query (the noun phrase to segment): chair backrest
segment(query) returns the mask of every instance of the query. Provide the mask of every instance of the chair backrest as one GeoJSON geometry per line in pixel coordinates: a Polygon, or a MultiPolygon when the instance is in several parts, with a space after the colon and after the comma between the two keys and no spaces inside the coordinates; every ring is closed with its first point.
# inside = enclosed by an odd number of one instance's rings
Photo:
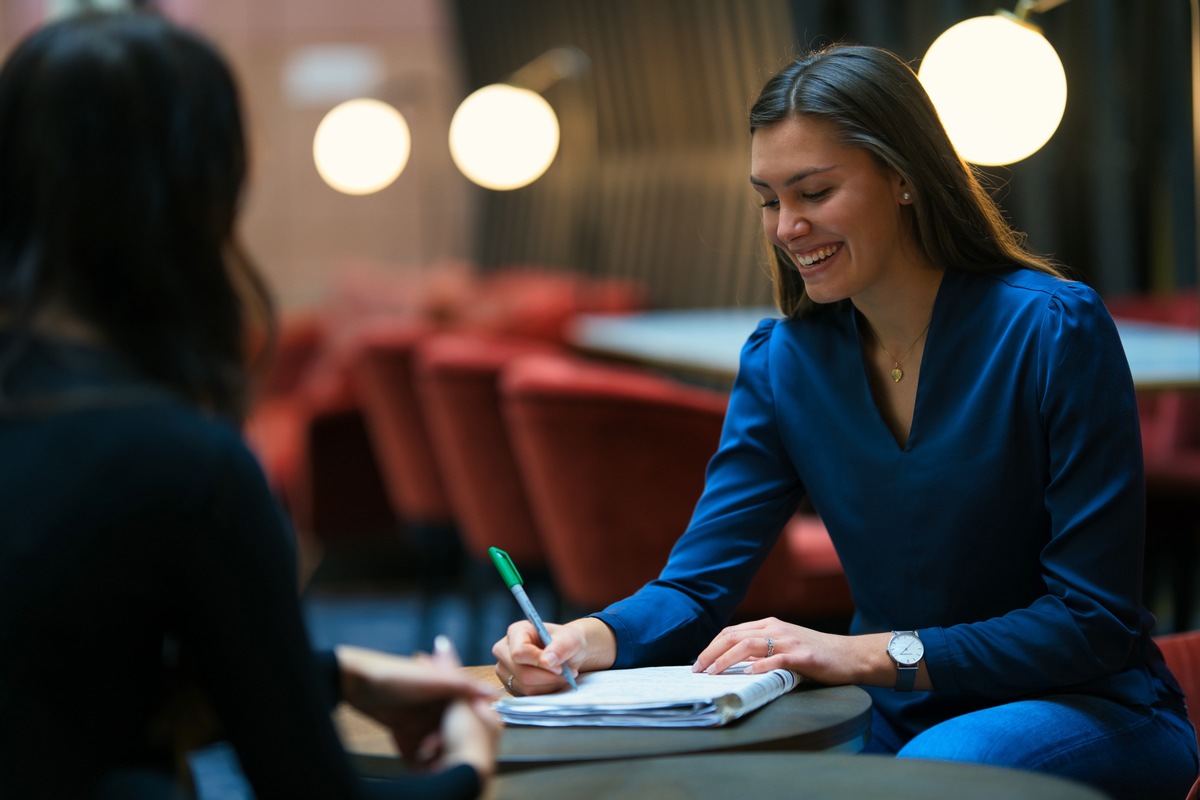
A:
{"type": "Polygon", "coordinates": [[[1155,642],[1159,647],[1168,666],[1183,690],[1188,703],[1188,715],[1193,725],[1200,731],[1200,629],[1166,634],[1155,637],[1155,642]]]}
{"type": "Polygon", "coordinates": [[[399,519],[416,524],[453,524],[452,508],[435,457],[415,385],[414,356],[416,347],[436,330],[431,324],[420,322],[398,322],[394,324],[372,326],[357,333],[350,368],[354,388],[374,444],[384,484],[399,519]]]}
{"type": "Polygon", "coordinates": [[[1162,323],[1193,328],[1200,328],[1200,290],[1181,288],[1170,292],[1138,292],[1106,297],[1104,302],[1113,318],[1123,318],[1162,323]]]}
{"type": "MultiPolygon", "coordinates": [[[[554,575],[564,599],[584,610],[595,610],[630,594],[658,575],[675,541],[686,528],[703,488],[707,463],[717,448],[728,399],[726,393],[695,387],[631,366],[603,364],[565,355],[524,357],[512,361],[501,379],[502,406],[515,453],[554,575]]],[[[770,613],[786,616],[804,613],[804,609],[782,605],[796,599],[801,577],[793,568],[787,537],[782,536],[760,571],[743,605],[763,615],[770,613]]]]}
{"type": "Polygon", "coordinates": [[[570,321],[579,313],[618,313],[643,309],[646,305],[646,289],[640,282],[615,276],[601,277],[586,276],[573,271],[539,266],[511,264],[481,276],[470,304],[461,309],[456,323],[460,329],[543,339],[564,345],[570,321]]]}
{"type": "Polygon", "coordinates": [[[735,613],[735,619],[753,619],[774,615],[832,632],[845,633],[854,610],[854,603],[846,577],[825,525],[817,515],[802,510],[797,512],[786,524],[779,543],[760,569],[743,601],[735,613]]]}
{"type": "Polygon", "coordinates": [[[477,560],[488,561],[487,549],[493,545],[504,550],[523,568],[545,566],[546,558],[501,412],[498,382],[505,365],[523,355],[560,352],[562,348],[542,339],[465,333],[446,333],[433,336],[418,346],[415,356],[416,382],[434,451],[466,551],[477,560]]]}
{"type": "MultiPolygon", "coordinates": [[[[1187,704],[1189,719],[1196,730],[1200,747],[1200,630],[1189,630],[1176,633],[1166,634],[1155,637],[1155,642],[1159,647],[1168,666],[1183,690],[1187,704]]],[[[1185,800],[1200,800],[1200,778],[1197,778],[1185,800]]]]}
{"type": "Polygon", "coordinates": [[[556,582],[564,599],[584,610],[596,610],[631,593],[658,574],[677,536],[683,531],[703,487],[705,465],[717,446],[726,400],[721,394],[675,384],[631,368],[592,364],[576,358],[530,356],[512,362],[501,381],[504,412],[512,442],[556,582]]]}
{"type": "MultiPolygon", "coordinates": [[[[325,325],[318,315],[309,313],[291,315],[281,318],[276,339],[263,364],[259,365],[260,373],[256,399],[271,398],[295,392],[320,351],[326,334],[325,325]]],[[[263,342],[254,342],[255,349],[262,348],[263,342]]]]}
{"type": "MultiPolygon", "coordinates": [[[[1200,396],[1193,392],[1181,391],[1141,393],[1138,400],[1145,454],[1149,461],[1172,457],[1181,451],[1200,452],[1200,396]]],[[[1200,331],[1200,290],[1192,288],[1163,293],[1132,293],[1106,298],[1105,303],[1113,318],[1165,324],[1200,331]]]]}

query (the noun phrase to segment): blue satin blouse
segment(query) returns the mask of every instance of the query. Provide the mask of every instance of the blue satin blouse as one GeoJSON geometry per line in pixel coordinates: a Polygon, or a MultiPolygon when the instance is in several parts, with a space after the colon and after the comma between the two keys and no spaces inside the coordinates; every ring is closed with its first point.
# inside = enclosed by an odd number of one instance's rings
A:
{"type": "Polygon", "coordinates": [[[652,663],[689,663],[723,626],[784,523],[807,493],[834,541],[856,601],[852,633],[918,629],[934,691],[907,693],[870,687],[876,710],[907,736],[960,713],[1018,698],[1066,692],[1098,693],[1131,704],[1149,704],[1178,688],[1149,637],[1155,619],[1141,604],[1145,503],[1142,455],[1133,381],[1115,325],[1097,294],[1086,286],[1025,269],[984,275],[950,270],[940,285],[925,346],[909,440],[902,448],[885,423],[869,389],[854,307],[844,302],[801,320],[763,320],[744,346],[719,449],[709,464],[705,491],[659,578],[597,615],[615,630],[618,643],[617,668],[652,663]]]}

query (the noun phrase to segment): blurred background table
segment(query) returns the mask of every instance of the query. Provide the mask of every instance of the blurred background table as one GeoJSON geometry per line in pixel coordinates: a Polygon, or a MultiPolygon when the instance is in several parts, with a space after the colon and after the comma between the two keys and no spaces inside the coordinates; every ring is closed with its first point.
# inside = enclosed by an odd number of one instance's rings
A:
{"type": "MultiPolygon", "coordinates": [[[[642,363],[675,372],[728,383],[736,376],[742,347],[761,319],[780,316],[773,307],[745,307],[666,310],[620,314],[581,314],[574,321],[570,335],[573,345],[588,353],[642,363]]],[[[1140,390],[1185,388],[1200,389],[1200,337],[1195,330],[1167,324],[1119,319],[1117,325],[1130,365],[1136,387],[1140,390]]]]}
{"type": "MultiPolygon", "coordinates": [[[[744,751],[825,751],[858,752],[864,746],[871,715],[870,695],[856,686],[824,687],[804,685],[740,719],[722,727],[681,729],[578,727],[563,728],[507,726],[499,744],[498,766],[501,773],[538,767],[697,753],[711,754],[744,751]]],[[[344,704],[335,713],[335,722],[359,773],[380,777],[404,771],[388,731],[344,704]]],[[[466,668],[479,677],[499,685],[492,666],[466,668]]]]}
{"type": "Polygon", "coordinates": [[[769,798],[802,797],[806,800],[844,800],[848,798],[887,798],[891,800],[1003,800],[1103,800],[1107,796],[1083,784],[1041,774],[962,763],[911,760],[872,755],[792,753],[741,753],[733,754],[655,758],[533,770],[500,776],[489,795],[492,800],[525,800],[529,798],[584,797],[594,800],[688,800],[699,797],[730,798],[769,798]]]}

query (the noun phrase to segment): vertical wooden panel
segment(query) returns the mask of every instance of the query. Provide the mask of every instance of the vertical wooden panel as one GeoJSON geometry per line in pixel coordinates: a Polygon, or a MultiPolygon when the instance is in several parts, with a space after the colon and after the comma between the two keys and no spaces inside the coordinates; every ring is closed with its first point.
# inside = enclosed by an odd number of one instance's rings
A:
{"type": "Polygon", "coordinates": [[[635,277],[645,282],[656,305],[669,307],[769,302],[756,210],[746,178],[749,146],[745,111],[761,83],[792,52],[791,19],[786,0],[574,0],[569,4],[542,0],[511,0],[500,14],[490,0],[456,0],[467,72],[477,84],[497,80],[545,50],[565,43],[581,48],[591,60],[591,70],[580,79],[564,81],[546,93],[562,122],[564,137],[557,161],[539,182],[518,191],[487,194],[477,259],[486,266],[534,260],[598,274],[635,277]]]}

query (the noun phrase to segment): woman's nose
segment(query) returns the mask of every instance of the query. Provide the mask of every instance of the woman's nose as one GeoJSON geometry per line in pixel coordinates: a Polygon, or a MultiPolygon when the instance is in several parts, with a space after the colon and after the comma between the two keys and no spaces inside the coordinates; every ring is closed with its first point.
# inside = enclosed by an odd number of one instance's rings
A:
{"type": "Polygon", "coordinates": [[[779,239],[786,242],[791,241],[806,235],[811,232],[812,227],[807,217],[803,213],[785,211],[781,210],[778,218],[777,235],[779,239]]]}

